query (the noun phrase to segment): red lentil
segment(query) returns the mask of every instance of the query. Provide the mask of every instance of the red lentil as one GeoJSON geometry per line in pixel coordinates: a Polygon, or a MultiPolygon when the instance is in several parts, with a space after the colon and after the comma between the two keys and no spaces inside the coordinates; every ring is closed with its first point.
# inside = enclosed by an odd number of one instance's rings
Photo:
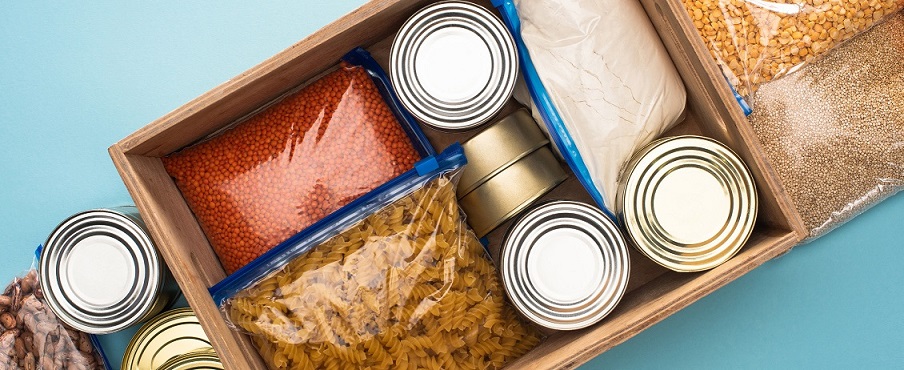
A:
{"type": "Polygon", "coordinates": [[[163,163],[200,223],[227,273],[232,273],[284,240],[362,195],[411,168],[420,157],[364,68],[344,65],[338,69],[219,135],[164,158],[163,163]]]}

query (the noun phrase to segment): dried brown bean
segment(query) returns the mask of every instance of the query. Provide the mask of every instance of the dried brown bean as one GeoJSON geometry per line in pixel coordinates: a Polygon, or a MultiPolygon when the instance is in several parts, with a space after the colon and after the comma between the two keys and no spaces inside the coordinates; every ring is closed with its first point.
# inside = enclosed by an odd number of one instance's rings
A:
{"type": "Polygon", "coordinates": [[[15,329],[9,330],[3,332],[0,336],[0,352],[8,353],[15,348],[14,347],[19,331],[15,329]]]}
{"type": "Polygon", "coordinates": [[[22,341],[25,348],[26,352],[31,353],[35,352],[34,351],[33,338],[33,334],[29,333],[30,332],[25,332],[19,337],[22,341]]]}
{"type": "Polygon", "coordinates": [[[35,270],[31,270],[21,281],[20,285],[22,294],[24,295],[32,293],[33,289],[37,285],[36,274],[35,270]]]}
{"type": "Polygon", "coordinates": [[[0,335],[0,369],[26,369],[30,370],[43,369],[74,369],[87,370],[100,368],[90,338],[85,334],[64,326],[41,301],[39,295],[40,289],[35,271],[31,271],[24,278],[16,279],[4,290],[5,294],[0,299],[0,335]]]}
{"type": "Polygon", "coordinates": [[[1,325],[6,329],[11,329],[17,326],[17,322],[14,316],[8,312],[1,314],[0,315],[0,325],[1,325]]]}
{"type": "Polygon", "coordinates": [[[54,364],[54,359],[50,353],[44,353],[41,357],[40,364],[41,369],[46,370],[55,369],[54,364]]]}
{"type": "Polygon", "coordinates": [[[21,338],[21,337],[16,339],[14,347],[15,352],[16,356],[20,361],[25,359],[26,353],[27,353],[24,344],[24,343],[21,338]]]}
{"type": "Polygon", "coordinates": [[[36,368],[36,360],[34,354],[29,352],[26,356],[25,359],[23,366],[25,370],[35,370],[36,368]]]}
{"type": "Polygon", "coordinates": [[[10,311],[17,311],[21,308],[23,296],[21,292],[21,289],[19,285],[15,285],[12,290],[10,294],[11,300],[10,311]]]}
{"type": "Polygon", "coordinates": [[[91,352],[93,347],[89,337],[85,334],[84,333],[80,333],[80,339],[79,337],[78,347],[79,351],[84,352],[82,353],[87,353],[91,352]]]}

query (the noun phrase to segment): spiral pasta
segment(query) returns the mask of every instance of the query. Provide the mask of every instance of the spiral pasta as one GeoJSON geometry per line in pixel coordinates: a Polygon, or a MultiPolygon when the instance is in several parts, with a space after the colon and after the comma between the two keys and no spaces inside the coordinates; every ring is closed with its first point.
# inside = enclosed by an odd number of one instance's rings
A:
{"type": "Polygon", "coordinates": [[[540,340],[539,334],[520,320],[514,310],[505,302],[496,272],[475,236],[465,227],[458,208],[453,185],[448,178],[441,177],[363,220],[354,226],[287,264],[278,272],[236,295],[225,304],[226,312],[233,324],[254,336],[254,342],[269,365],[275,369],[345,369],[350,368],[407,369],[486,369],[499,368],[533,348],[540,340]]]}

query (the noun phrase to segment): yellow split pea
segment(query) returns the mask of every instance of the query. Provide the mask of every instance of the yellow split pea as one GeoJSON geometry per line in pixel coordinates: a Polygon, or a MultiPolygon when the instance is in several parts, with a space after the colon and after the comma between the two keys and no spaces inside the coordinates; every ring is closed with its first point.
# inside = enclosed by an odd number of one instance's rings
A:
{"type": "Polygon", "coordinates": [[[867,29],[887,15],[904,8],[904,0],[807,0],[799,1],[779,0],[765,3],[745,0],[683,0],[696,28],[729,79],[743,96],[756,91],[758,85],[778,77],[791,71],[801,64],[818,56],[854,35],[867,29]]]}

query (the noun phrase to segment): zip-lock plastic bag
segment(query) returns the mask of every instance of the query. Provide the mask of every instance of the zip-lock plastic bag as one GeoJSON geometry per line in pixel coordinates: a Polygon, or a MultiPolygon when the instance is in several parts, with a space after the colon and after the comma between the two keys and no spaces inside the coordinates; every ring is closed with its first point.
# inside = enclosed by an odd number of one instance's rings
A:
{"type": "Polygon", "coordinates": [[[277,247],[211,289],[213,297],[234,327],[251,335],[266,362],[274,369],[344,369],[348,368],[411,369],[499,368],[527,352],[540,341],[540,335],[530,326],[523,323],[515,311],[506,301],[496,270],[476,236],[468,229],[456,200],[453,177],[465,161],[461,146],[455,144],[436,157],[419,162],[416,168],[359,199],[277,247]]]}
{"type": "Polygon", "coordinates": [[[232,273],[279,243],[371,190],[410,169],[417,160],[435,153],[412,117],[401,108],[384,72],[365,50],[358,48],[345,55],[339,67],[300,89],[289,93],[210,138],[164,158],[163,163],[197,218],[227,273],[232,273]]]}
{"type": "Polygon", "coordinates": [[[60,369],[103,370],[109,368],[96,337],[70,328],[56,317],[49,306],[45,305],[37,271],[32,267],[23,277],[14,279],[0,294],[0,369],[60,369]]]}
{"type": "Polygon", "coordinates": [[[803,219],[813,238],[823,235],[904,188],[904,63],[904,12],[900,12],[881,24],[849,41],[823,57],[808,64],[795,73],[762,85],[754,101],[759,107],[749,118],[767,156],[803,219]]]}
{"type": "Polygon", "coordinates": [[[686,101],[686,92],[679,75],[640,3],[614,0],[583,2],[560,0],[532,0],[528,1],[494,0],[518,46],[522,71],[532,98],[534,116],[546,123],[550,135],[565,160],[599,206],[610,211],[615,202],[620,172],[636,150],[659,136],[682,119],[686,101]]]}
{"type": "Polygon", "coordinates": [[[780,0],[776,1],[756,0],[682,0],[698,31],[724,73],[741,95],[748,96],[757,91],[759,85],[799,69],[803,64],[825,53],[904,7],[904,0],[780,0]]]}

